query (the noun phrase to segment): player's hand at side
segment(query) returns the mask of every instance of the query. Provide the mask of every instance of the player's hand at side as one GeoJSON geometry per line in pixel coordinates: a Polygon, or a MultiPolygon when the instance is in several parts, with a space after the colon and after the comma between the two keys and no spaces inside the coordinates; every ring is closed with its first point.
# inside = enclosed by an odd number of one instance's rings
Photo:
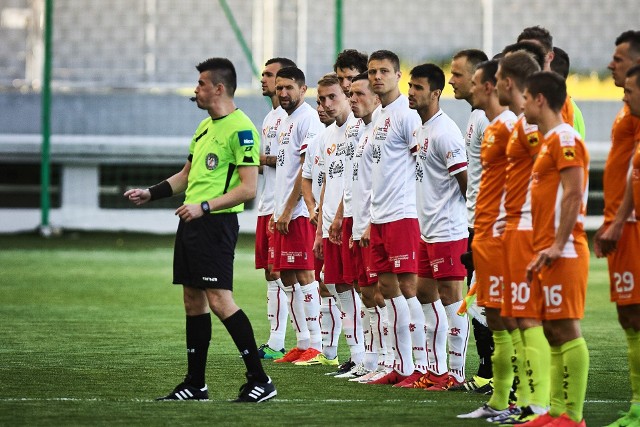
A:
{"type": "Polygon", "coordinates": [[[190,204],[188,205],[182,205],[176,210],[175,215],[179,216],[184,222],[189,222],[200,217],[204,215],[201,205],[197,204],[190,204]]]}
{"type": "Polygon", "coordinates": [[[141,189],[135,188],[137,189],[130,189],[124,193],[124,197],[128,198],[131,202],[138,206],[146,203],[150,201],[151,195],[148,189],[141,189]]]}
{"type": "Polygon", "coordinates": [[[341,232],[342,234],[342,219],[338,218],[335,218],[329,228],[329,239],[332,243],[337,245],[341,245],[342,241],[341,232]]]}
{"type": "Polygon", "coordinates": [[[319,211],[314,210],[313,211],[309,211],[309,221],[313,226],[317,226],[318,212],[319,211]]]}
{"type": "Polygon", "coordinates": [[[316,234],[313,246],[313,252],[315,257],[319,259],[324,259],[323,252],[323,241],[322,234],[316,234]]]}
{"type": "Polygon", "coordinates": [[[550,267],[562,254],[562,250],[554,245],[550,247],[539,252],[529,264],[527,268],[527,280],[530,284],[535,274],[541,271],[543,267],[550,267]]]}
{"type": "Polygon", "coordinates": [[[285,210],[275,223],[277,231],[284,235],[288,234],[288,227],[291,220],[291,211],[287,210],[285,210]]]}
{"type": "Polygon", "coordinates": [[[506,228],[506,220],[502,219],[499,220],[495,222],[494,229],[495,233],[499,236],[502,236],[506,228]]]}
{"type": "Polygon", "coordinates": [[[601,251],[601,256],[607,256],[615,252],[617,248],[617,244],[621,237],[624,227],[624,223],[613,222],[600,236],[599,240],[599,244],[601,251]]]}
{"type": "Polygon", "coordinates": [[[597,258],[600,258],[604,256],[602,249],[601,241],[601,237],[604,232],[605,232],[606,228],[604,224],[596,231],[593,241],[594,245],[594,252],[597,258]]]}
{"type": "Polygon", "coordinates": [[[363,233],[360,239],[359,244],[361,247],[368,247],[370,243],[370,228],[371,228],[370,224],[369,224],[363,233]]]}

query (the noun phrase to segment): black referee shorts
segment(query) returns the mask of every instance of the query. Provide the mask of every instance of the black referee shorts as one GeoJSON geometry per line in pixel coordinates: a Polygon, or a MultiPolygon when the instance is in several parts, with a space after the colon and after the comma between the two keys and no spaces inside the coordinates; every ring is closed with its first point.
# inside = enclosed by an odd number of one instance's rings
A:
{"type": "Polygon", "coordinates": [[[187,223],[181,220],[178,226],[174,248],[173,283],[203,289],[208,288],[232,290],[234,254],[238,237],[239,227],[237,213],[223,213],[221,214],[208,214],[187,223]]]}

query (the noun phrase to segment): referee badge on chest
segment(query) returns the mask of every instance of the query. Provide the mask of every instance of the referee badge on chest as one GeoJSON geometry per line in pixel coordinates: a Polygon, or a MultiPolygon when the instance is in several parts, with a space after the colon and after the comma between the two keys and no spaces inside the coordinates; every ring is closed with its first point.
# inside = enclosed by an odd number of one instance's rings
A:
{"type": "Polygon", "coordinates": [[[205,165],[208,170],[213,170],[217,168],[219,161],[218,156],[214,153],[208,153],[205,160],[205,165]]]}

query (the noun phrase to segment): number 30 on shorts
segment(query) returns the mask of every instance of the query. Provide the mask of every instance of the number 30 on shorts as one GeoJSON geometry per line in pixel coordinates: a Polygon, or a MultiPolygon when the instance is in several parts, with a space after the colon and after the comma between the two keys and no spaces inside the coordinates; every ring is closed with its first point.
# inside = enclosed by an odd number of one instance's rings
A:
{"type": "Polygon", "coordinates": [[[614,284],[616,292],[621,293],[627,293],[632,291],[634,287],[634,278],[632,272],[626,271],[621,274],[615,271],[613,275],[614,280],[614,284]]]}
{"type": "Polygon", "coordinates": [[[512,304],[526,304],[529,300],[531,291],[529,285],[525,282],[515,283],[517,282],[511,282],[512,304]]]}

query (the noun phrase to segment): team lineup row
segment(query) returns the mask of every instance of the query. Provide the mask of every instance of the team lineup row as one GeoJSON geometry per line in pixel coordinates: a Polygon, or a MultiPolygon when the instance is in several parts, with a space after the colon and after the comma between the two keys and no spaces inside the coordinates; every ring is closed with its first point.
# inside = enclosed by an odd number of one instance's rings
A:
{"type": "MultiPolygon", "coordinates": [[[[350,360],[339,367],[335,376],[365,383],[440,390],[482,389],[493,393],[486,405],[458,418],[483,418],[507,424],[540,425],[584,425],[582,414],[588,368],[588,352],[578,324],[584,312],[589,252],[584,228],[589,157],[584,142],[584,125],[579,109],[566,92],[569,58],[561,49],[553,48],[550,34],[539,26],[525,29],[516,42],[491,61],[479,50],[463,50],[453,57],[451,81],[456,98],[468,100],[473,109],[465,137],[438,104],[446,80],[441,68],[428,63],[411,69],[408,98],[399,93],[399,59],[390,51],[376,51],[368,57],[351,49],[339,54],[333,72],[318,81],[318,112],[303,102],[306,87],[303,74],[289,59],[275,58],[266,63],[262,80],[263,95],[271,97],[273,109],[263,122],[261,163],[266,184],[258,205],[256,267],[265,269],[271,337],[260,349],[263,358],[303,365],[337,365],[337,342],[341,329],[350,348],[350,360]],[[466,311],[490,329],[493,341],[488,344],[490,360],[471,380],[465,380],[465,360],[469,327],[466,311]],[[285,353],[283,347],[288,313],[296,334],[297,346],[285,353]],[[470,294],[463,299],[464,279],[473,271],[470,294]]],[[[637,32],[626,32],[616,42],[617,49],[632,56],[640,54],[637,32]]],[[[610,67],[618,85],[623,86],[625,70],[618,69],[615,56],[610,67]]],[[[621,142],[633,149],[640,132],[621,142]]],[[[635,121],[625,105],[619,118],[635,121]]],[[[629,289],[615,297],[628,303],[629,289]]],[[[616,185],[624,190],[625,172],[616,185]]]]}
{"type": "MultiPolygon", "coordinates": [[[[473,48],[454,55],[450,81],[456,97],[471,103],[472,111],[464,134],[438,105],[446,77],[438,65],[424,64],[411,69],[408,96],[401,95],[399,58],[392,51],[380,50],[368,55],[347,49],[338,56],[333,71],[318,81],[318,110],[303,102],[307,87],[303,71],[287,58],[274,58],[265,64],[261,89],[274,105],[259,134],[246,115],[235,106],[236,73],[232,63],[225,58],[210,58],[196,67],[200,74],[195,91],[195,104],[210,114],[194,132],[184,169],[149,189],[133,189],[124,193],[136,206],[185,191],[175,243],[173,284],[182,285],[186,320],[187,374],[183,382],[161,400],[208,399],[205,371],[211,332],[210,310],[222,321],[242,356],[248,377],[235,402],[263,402],[278,395],[259,358],[304,366],[319,365],[337,366],[335,376],[365,383],[439,391],[474,390],[492,394],[487,404],[458,418],[484,418],[501,424],[584,426],[583,411],[590,357],[579,326],[584,310],[589,254],[584,225],[589,160],[580,110],[566,93],[569,59],[543,27],[530,27],[493,59],[473,48]],[[269,340],[258,349],[249,319],[233,300],[233,255],[238,233],[237,213],[256,193],[259,167],[265,178],[256,230],[256,268],[264,269],[268,292],[269,340]],[[471,316],[480,363],[476,376],[466,379],[465,364],[471,316]],[[341,330],[350,349],[350,359],[338,367],[337,344],[341,330]],[[296,333],[296,347],[284,351],[287,317],[296,333]]],[[[617,37],[610,68],[617,86],[625,87],[625,103],[612,127],[612,147],[604,170],[605,222],[595,236],[595,254],[608,257],[612,297],[628,340],[632,406],[613,426],[640,425],[640,294],[633,284],[640,268],[631,255],[640,244],[640,229],[631,211],[640,194],[640,154],[636,154],[633,173],[627,173],[640,135],[638,89],[640,31],[628,31],[617,37]]]]}

